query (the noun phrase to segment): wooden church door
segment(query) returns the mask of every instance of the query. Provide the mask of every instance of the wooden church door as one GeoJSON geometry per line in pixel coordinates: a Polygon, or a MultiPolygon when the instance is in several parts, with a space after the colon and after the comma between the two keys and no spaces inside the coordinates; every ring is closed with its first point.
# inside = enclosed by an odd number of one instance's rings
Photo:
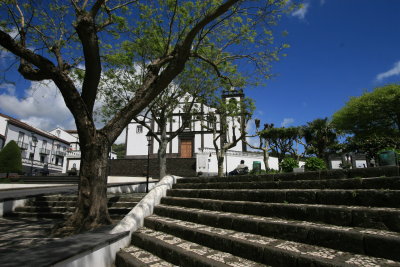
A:
{"type": "Polygon", "coordinates": [[[192,158],[192,140],[181,140],[181,145],[180,150],[181,158],[192,158]]]}

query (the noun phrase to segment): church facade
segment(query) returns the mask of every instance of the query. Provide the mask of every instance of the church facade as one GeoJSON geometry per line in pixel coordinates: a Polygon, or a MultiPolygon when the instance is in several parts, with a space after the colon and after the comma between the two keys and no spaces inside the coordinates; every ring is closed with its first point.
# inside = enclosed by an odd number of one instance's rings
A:
{"type": "MultiPolygon", "coordinates": [[[[208,119],[208,114],[215,114],[216,119],[220,121],[221,117],[215,108],[200,103],[196,103],[198,113],[192,114],[191,121],[187,127],[173,139],[168,143],[167,150],[167,157],[172,158],[196,158],[196,154],[205,150],[214,149],[213,138],[214,126],[208,119]]],[[[126,129],[126,158],[146,158],[149,152],[151,157],[156,157],[159,146],[154,136],[149,143],[147,140],[148,129],[139,123],[132,121],[126,129]]],[[[173,113],[172,118],[169,118],[167,126],[167,135],[171,134],[178,130],[182,125],[185,119],[182,107],[178,105],[173,113]]],[[[222,98],[225,102],[234,99],[239,103],[243,100],[244,95],[242,90],[223,91],[222,98]]],[[[228,126],[228,136],[232,137],[232,127],[234,126],[238,129],[244,129],[246,125],[240,125],[244,121],[239,122],[235,119],[231,119],[227,121],[228,126]]],[[[161,135],[157,124],[153,118],[147,118],[146,123],[156,135],[161,135]]],[[[247,150],[245,142],[239,141],[231,150],[242,152],[247,150]]],[[[220,133],[218,122],[216,132],[220,133]]],[[[240,134],[236,131],[236,135],[240,134]]],[[[216,142],[220,142],[219,138],[216,142]]]]}

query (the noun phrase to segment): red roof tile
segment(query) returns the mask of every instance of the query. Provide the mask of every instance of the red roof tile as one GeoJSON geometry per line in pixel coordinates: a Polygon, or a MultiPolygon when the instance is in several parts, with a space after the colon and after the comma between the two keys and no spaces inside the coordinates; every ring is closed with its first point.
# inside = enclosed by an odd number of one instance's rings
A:
{"type": "Polygon", "coordinates": [[[7,115],[0,113],[0,117],[1,116],[5,118],[9,120],[7,121],[12,124],[27,130],[30,131],[34,132],[39,135],[44,136],[51,139],[56,140],[65,144],[70,144],[69,142],[40,129],[35,128],[21,121],[7,115]]]}

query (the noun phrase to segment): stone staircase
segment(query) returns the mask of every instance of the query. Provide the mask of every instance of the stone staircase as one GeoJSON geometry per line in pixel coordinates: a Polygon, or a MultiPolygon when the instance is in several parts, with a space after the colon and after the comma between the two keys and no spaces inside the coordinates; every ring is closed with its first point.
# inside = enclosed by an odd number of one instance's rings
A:
{"type": "Polygon", "coordinates": [[[131,246],[120,251],[117,255],[116,266],[237,266],[384,266],[400,266],[400,177],[350,178],[341,179],[311,175],[303,174],[300,181],[283,176],[251,176],[220,178],[181,178],[155,208],[153,215],[145,218],[144,227],[133,233],[131,246]]]}
{"type": "MultiPolygon", "coordinates": [[[[6,214],[5,217],[22,218],[33,218],[40,219],[44,218],[61,219],[66,219],[75,210],[77,198],[76,194],[66,194],[60,195],[42,195],[29,198],[25,206],[16,208],[14,212],[6,214]]],[[[110,217],[114,221],[120,221],[145,195],[145,193],[130,193],[132,194],[108,195],[108,204],[110,217]]]]}
{"type": "Polygon", "coordinates": [[[59,184],[78,184],[79,182],[79,176],[58,175],[51,175],[47,176],[21,176],[19,179],[21,182],[35,184],[44,184],[42,183],[50,184],[54,183],[59,184]]]}

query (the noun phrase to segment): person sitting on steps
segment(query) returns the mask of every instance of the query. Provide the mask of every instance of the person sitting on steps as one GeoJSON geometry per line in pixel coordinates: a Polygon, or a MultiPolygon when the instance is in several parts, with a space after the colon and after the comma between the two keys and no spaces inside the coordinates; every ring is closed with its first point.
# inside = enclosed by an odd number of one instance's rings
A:
{"type": "Polygon", "coordinates": [[[248,166],[243,163],[246,161],[242,160],[241,159],[240,163],[233,171],[229,172],[229,175],[234,175],[247,174],[249,171],[248,166]]]}

